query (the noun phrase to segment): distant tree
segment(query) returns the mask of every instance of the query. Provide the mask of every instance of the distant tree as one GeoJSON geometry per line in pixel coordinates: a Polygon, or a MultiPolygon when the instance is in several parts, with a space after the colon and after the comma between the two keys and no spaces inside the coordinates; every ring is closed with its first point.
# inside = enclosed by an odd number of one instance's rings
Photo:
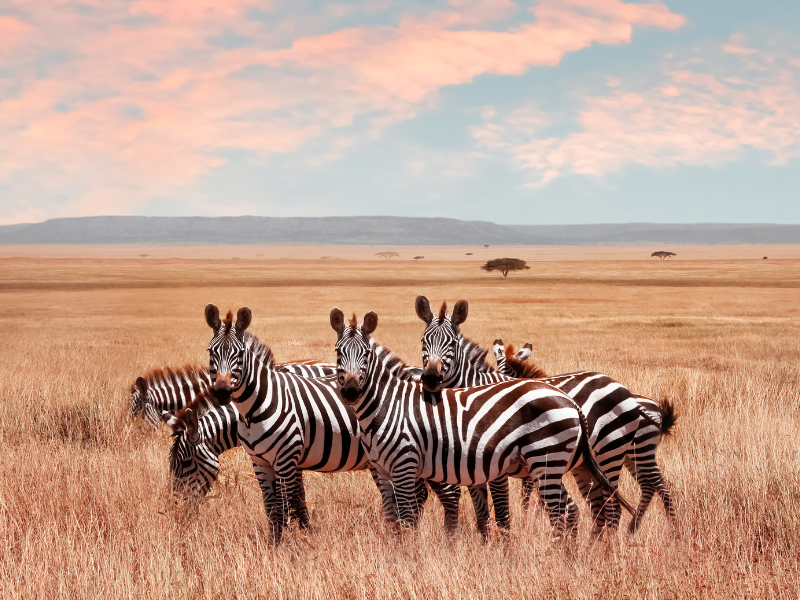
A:
{"type": "Polygon", "coordinates": [[[766,256],[763,257],[764,261],[765,260],[769,258],[766,256]]]}
{"type": "Polygon", "coordinates": [[[388,260],[392,258],[393,257],[397,257],[401,256],[396,252],[392,251],[386,251],[382,252],[379,252],[374,255],[379,256],[388,260]]]}
{"type": "Polygon", "coordinates": [[[530,268],[524,260],[515,258],[499,258],[488,261],[480,268],[488,272],[495,271],[501,271],[505,279],[510,271],[528,270],[530,268]]]}
{"type": "Polygon", "coordinates": [[[651,254],[651,257],[658,257],[662,260],[669,257],[676,256],[676,254],[668,251],[656,251],[651,254]]]}
{"type": "Polygon", "coordinates": [[[484,244],[484,247],[487,248],[489,247],[489,244],[484,244]]]}
{"type": "Polygon", "coordinates": [[[324,256],[320,257],[320,260],[328,260],[334,258],[331,256],[324,256]]]}
{"type": "Polygon", "coordinates": [[[417,256],[413,257],[414,260],[416,261],[426,258],[423,256],[417,256]]]}
{"type": "Polygon", "coordinates": [[[262,257],[265,255],[261,254],[257,254],[254,256],[258,257],[262,257]]]}
{"type": "Polygon", "coordinates": [[[150,256],[149,254],[140,254],[139,256],[143,258],[146,258],[150,256]]]}
{"type": "Polygon", "coordinates": [[[471,252],[466,253],[467,256],[470,256],[474,254],[471,252]]]}

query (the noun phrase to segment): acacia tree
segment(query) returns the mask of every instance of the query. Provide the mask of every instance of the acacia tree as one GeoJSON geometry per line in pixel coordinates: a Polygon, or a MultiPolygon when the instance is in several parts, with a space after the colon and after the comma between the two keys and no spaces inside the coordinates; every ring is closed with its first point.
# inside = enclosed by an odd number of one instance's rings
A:
{"type": "Polygon", "coordinates": [[[386,259],[390,259],[393,257],[397,257],[401,256],[396,252],[392,251],[386,251],[382,252],[379,252],[374,255],[379,256],[386,259]]]}
{"type": "Polygon", "coordinates": [[[416,261],[426,258],[423,256],[417,256],[413,257],[414,260],[416,261]]]}
{"type": "Polygon", "coordinates": [[[677,255],[675,253],[667,251],[656,251],[651,254],[651,258],[656,256],[663,260],[667,258],[677,255]]]}
{"type": "Polygon", "coordinates": [[[500,258],[488,261],[480,268],[488,272],[495,271],[501,271],[505,279],[510,271],[515,271],[526,270],[530,269],[525,260],[514,258],[500,258]]]}
{"type": "Polygon", "coordinates": [[[143,258],[146,258],[150,256],[149,254],[140,254],[139,256],[143,258]]]}

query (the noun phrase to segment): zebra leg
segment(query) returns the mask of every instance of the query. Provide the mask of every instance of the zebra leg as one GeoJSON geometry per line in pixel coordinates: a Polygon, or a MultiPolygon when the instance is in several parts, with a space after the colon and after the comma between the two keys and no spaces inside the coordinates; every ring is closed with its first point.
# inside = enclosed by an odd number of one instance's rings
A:
{"type": "Polygon", "coordinates": [[[599,535],[604,529],[606,525],[606,516],[605,507],[609,499],[607,494],[594,478],[586,465],[582,463],[571,470],[581,494],[589,506],[592,515],[593,533],[599,535]]]}
{"type": "Polygon", "coordinates": [[[417,479],[415,483],[415,500],[414,505],[415,517],[414,515],[415,523],[418,525],[421,520],[424,513],[424,506],[429,494],[426,482],[422,479],[417,479]]]}
{"type": "Polygon", "coordinates": [[[535,489],[535,482],[532,477],[527,476],[522,479],[521,485],[522,505],[523,510],[526,511],[529,509],[531,495],[535,489]]]}
{"type": "Polygon", "coordinates": [[[392,485],[388,477],[379,473],[371,464],[369,467],[371,475],[381,496],[382,504],[382,511],[385,521],[392,524],[398,521],[397,505],[395,499],[392,485]]]}
{"type": "Polygon", "coordinates": [[[419,514],[416,508],[416,498],[415,494],[416,484],[416,465],[404,464],[402,469],[398,469],[393,472],[389,479],[390,492],[395,500],[397,507],[397,514],[398,520],[401,524],[416,527],[417,523],[416,518],[419,514]]]}
{"type": "Polygon", "coordinates": [[[562,482],[564,472],[563,468],[544,471],[539,477],[535,478],[537,485],[537,491],[541,502],[547,508],[549,520],[558,539],[566,532],[574,537],[577,533],[577,524],[579,511],[562,482]]]}
{"type": "Polygon", "coordinates": [[[471,485],[468,488],[473,504],[475,512],[478,532],[481,535],[482,541],[486,542],[488,538],[489,515],[488,502],[488,493],[486,484],[471,485]]]}
{"type": "Polygon", "coordinates": [[[457,485],[447,484],[431,481],[427,481],[431,488],[440,501],[444,511],[444,525],[447,535],[452,539],[456,538],[459,513],[459,505],[461,494],[461,487],[457,485]]]}
{"type": "Polygon", "coordinates": [[[278,543],[282,536],[282,525],[277,525],[273,520],[273,514],[275,510],[276,502],[276,497],[275,482],[277,478],[274,470],[270,464],[256,457],[251,457],[255,474],[261,490],[265,511],[269,524],[271,537],[274,543],[278,543]]]}
{"type": "Polygon", "coordinates": [[[301,470],[297,470],[295,484],[296,494],[295,499],[290,508],[290,518],[293,517],[297,519],[298,525],[301,529],[305,529],[309,527],[310,520],[305,498],[305,490],[303,482],[303,475],[301,470]]]}
{"type": "Polygon", "coordinates": [[[676,517],[672,504],[670,491],[655,460],[655,446],[653,446],[653,452],[642,457],[637,453],[633,453],[633,456],[626,457],[625,465],[638,482],[642,489],[640,501],[629,527],[629,533],[634,534],[641,524],[641,522],[654,494],[658,492],[662,499],[667,516],[674,526],[676,517]]]}
{"type": "Polygon", "coordinates": [[[488,483],[491,494],[491,498],[494,509],[496,525],[507,532],[510,528],[509,485],[508,479],[508,475],[504,475],[497,479],[488,483]]]}

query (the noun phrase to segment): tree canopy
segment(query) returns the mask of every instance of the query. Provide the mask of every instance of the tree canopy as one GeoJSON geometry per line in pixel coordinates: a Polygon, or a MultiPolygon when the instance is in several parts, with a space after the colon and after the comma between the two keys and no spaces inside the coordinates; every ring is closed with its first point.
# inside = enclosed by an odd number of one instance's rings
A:
{"type": "Polygon", "coordinates": [[[392,251],[383,251],[385,252],[380,252],[375,254],[375,256],[379,256],[386,259],[390,259],[393,257],[397,257],[401,256],[396,252],[392,251]]]}
{"type": "Polygon", "coordinates": [[[417,256],[413,257],[414,260],[416,261],[426,258],[423,256],[417,256]]]}
{"type": "Polygon", "coordinates": [[[666,251],[656,251],[651,254],[651,257],[658,257],[662,260],[663,260],[672,256],[676,256],[676,254],[672,252],[666,251]]]}
{"type": "Polygon", "coordinates": [[[530,268],[524,260],[515,258],[500,258],[496,259],[490,260],[480,268],[488,272],[495,271],[501,271],[505,279],[510,271],[528,270],[530,268]]]}

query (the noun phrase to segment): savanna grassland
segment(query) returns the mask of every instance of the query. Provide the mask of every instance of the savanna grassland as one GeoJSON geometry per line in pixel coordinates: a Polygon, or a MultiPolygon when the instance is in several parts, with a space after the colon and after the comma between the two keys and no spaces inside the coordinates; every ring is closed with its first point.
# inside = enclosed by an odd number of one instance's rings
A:
{"type": "MultiPolygon", "coordinates": [[[[460,250],[421,261],[376,259],[367,248],[363,260],[256,259],[242,250],[219,259],[169,258],[167,250],[147,258],[105,258],[102,248],[67,258],[2,258],[0,266],[0,598],[174,597],[179,598],[800,598],[800,258],[796,247],[791,258],[762,260],[711,258],[671,260],[591,260],[592,248],[582,248],[570,259],[530,261],[531,270],[502,277],[484,272],[460,250]],[[335,335],[329,325],[330,308],[380,315],[375,338],[413,364],[419,364],[422,325],[413,312],[414,297],[422,292],[434,304],[469,299],[470,314],[461,331],[487,348],[497,336],[517,345],[532,341],[535,359],[551,374],[581,369],[602,370],[639,393],[674,400],[680,417],[673,436],[662,441],[658,457],[672,489],[680,521],[675,530],[667,523],[660,500],[654,500],[640,532],[632,538],[623,530],[598,541],[591,536],[588,512],[584,505],[575,544],[554,543],[543,510],[520,511],[519,482],[512,482],[512,531],[506,540],[495,530],[488,545],[480,544],[468,495],[463,495],[460,539],[451,545],[444,537],[441,506],[429,499],[420,530],[392,536],[382,524],[378,494],[367,474],[306,475],[307,501],[312,511],[312,530],[289,529],[280,548],[271,548],[259,490],[242,449],[224,454],[222,476],[194,520],[167,506],[168,430],[156,432],[126,417],[128,390],[136,376],[153,367],[205,362],[210,333],[202,314],[208,301],[224,309],[249,305],[255,318],[250,329],[270,345],[279,361],[309,358],[333,360],[335,335]]],[[[638,500],[638,489],[626,474],[621,486],[628,499],[638,500]]]]}

